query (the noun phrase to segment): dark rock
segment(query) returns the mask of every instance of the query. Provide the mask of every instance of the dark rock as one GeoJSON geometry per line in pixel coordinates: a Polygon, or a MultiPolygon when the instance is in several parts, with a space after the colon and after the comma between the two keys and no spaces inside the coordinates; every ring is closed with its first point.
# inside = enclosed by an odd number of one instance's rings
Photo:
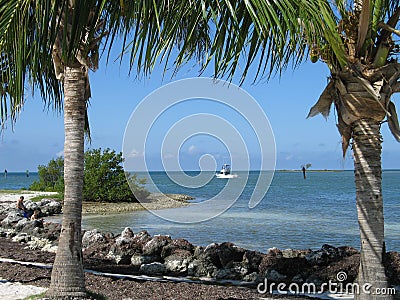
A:
{"type": "Polygon", "coordinates": [[[203,260],[209,262],[211,262],[214,266],[218,268],[222,268],[222,264],[220,260],[219,251],[219,245],[215,243],[214,243],[207,245],[207,246],[203,251],[199,251],[199,253],[197,256],[199,260],[203,260]]]}
{"type": "Polygon", "coordinates": [[[339,260],[344,254],[349,252],[345,249],[341,250],[338,248],[334,247],[330,245],[324,244],[321,249],[314,251],[312,251],[304,257],[311,265],[327,265],[332,262],[335,261],[339,260]]]}
{"type": "Polygon", "coordinates": [[[44,198],[46,199],[43,199],[37,203],[37,207],[40,208],[41,214],[41,216],[50,216],[54,215],[59,214],[62,212],[62,204],[56,200],[50,199],[44,198]]]}
{"type": "Polygon", "coordinates": [[[82,241],[82,246],[83,248],[87,248],[91,246],[92,245],[100,243],[104,243],[106,239],[104,234],[99,231],[100,230],[95,229],[93,230],[87,231],[83,234],[82,241]]]}
{"type": "Polygon", "coordinates": [[[308,249],[308,250],[289,249],[286,249],[281,251],[283,257],[286,258],[303,258],[311,252],[312,251],[308,249]]]}
{"type": "Polygon", "coordinates": [[[149,256],[137,254],[133,254],[131,258],[131,265],[135,267],[139,267],[144,264],[149,264],[157,261],[158,258],[153,256],[149,256]]]}
{"type": "Polygon", "coordinates": [[[191,243],[184,239],[174,239],[176,240],[172,240],[172,242],[163,247],[161,254],[161,257],[164,258],[172,255],[176,253],[176,252],[180,252],[181,250],[185,250],[192,254],[194,250],[194,246],[191,243]]]}
{"type": "Polygon", "coordinates": [[[120,236],[115,239],[115,243],[120,246],[125,244],[129,244],[131,243],[134,236],[134,233],[131,228],[127,227],[122,231],[122,232],[120,236]]]}
{"type": "Polygon", "coordinates": [[[243,256],[246,250],[240,247],[239,247],[232,243],[228,242],[224,242],[219,246],[218,253],[219,259],[222,265],[223,266],[227,266],[230,264],[228,263],[236,262],[240,262],[243,260],[243,256]]]}
{"type": "Polygon", "coordinates": [[[215,276],[217,279],[238,280],[242,280],[245,275],[249,273],[249,272],[248,268],[241,263],[237,262],[231,262],[231,267],[227,268],[227,267],[219,269],[215,272],[215,276]]]}
{"type": "Polygon", "coordinates": [[[18,211],[14,209],[12,209],[12,210],[8,212],[6,218],[5,217],[1,223],[1,226],[4,228],[13,228],[20,220],[24,219],[24,217],[20,215],[18,211]]]}
{"type": "Polygon", "coordinates": [[[218,270],[218,269],[210,260],[206,259],[194,259],[193,261],[189,263],[188,268],[188,274],[189,276],[202,277],[204,276],[209,277],[215,277],[215,275],[218,270]]]}
{"type": "Polygon", "coordinates": [[[292,278],[297,275],[301,275],[305,272],[307,276],[310,271],[311,267],[309,263],[307,262],[305,258],[288,258],[272,256],[268,255],[263,255],[259,267],[259,273],[262,274],[267,275],[270,270],[274,270],[288,279],[292,278]]]}
{"type": "Polygon", "coordinates": [[[268,256],[275,257],[283,257],[282,251],[279,249],[275,247],[268,249],[267,254],[268,256]]]}
{"type": "Polygon", "coordinates": [[[281,282],[285,281],[286,278],[287,280],[287,276],[274,269],[270,269],[266,271],[265,276],[266,279],[271,282],[281,282]]]}
{"type": "Polygon", "coordinates": [[[107,255],[108,258],[112,260],[117,264],[130,264],[131,262],[131,257],[135,254],[140,253],[141,249],[140,250],[140,246],[135,243],[131,242],[133,243],[119,245],[115,243],[111,245],[109,252],[107,255]]]}
{"type": "Polygon", "coordinates": [[[136,244],[141,248],[139,249],[143,249],[144,245],[153,238],[151,236],[146,230],[144,230],[134,234],[134,236],[131,242],[136,244]]]}
{"type": "Polygon", "coordinates": [[[48,239],[50,241],[58,241],[60,235],[61,229],[61,224],[57,223],[52,223],[44,222],[43,225],[44,225],[44,229],[40,237],[48,239]]]}
{"type": "Polygon", "coordinates": [[[400,254],[397,252],[389,252],[384,255],[384,263],[388,278],[392,285],[400,285],[400,254]]]}
{"type": "Polygon", "coordinates": [[[162,248],[169,244],[172,240],[170,236],[160,235],[157,236],[155,236],[150,240],[146,243],[144,245],[142,249],[144,255],[155,256],[161,257],[162,248]]]}
{"type": "Polygon", "coordinates": [[[174,275],[178,275],[182,276],[187,274],[188,270],[189,262],[193,261],[193,257],[190,251],[184,250],[178,250],[180,251],[175,251],[175,253],[165,258],[164,263],[165,267],[166,265],[166,270],[174,275]]]}
{"type": "Polygon", "coordinates": [[[313,271],[311,275],[311,279],[309,278],[306,280],[310,282],[317,281],[327,282],[331,281],[334,282],[338,282],[337,276],[340,271],[346,273],[346,279],[343,281],[339,281],[345,284],[353,282],[357,278],[358,271],[360,258],[359,254],[354,254],[356,255],[349,256],[333,262],[326,266],[318,266],[318,268],[313,267],[313,271]]]}
{"type": "Polygon", "coordinates": [[[158,262],[152,262],[154,263],[147,264],[143,264],[140,268],[140,272],[146,275],[152,276],[161,275],[162,275],[166,273],[166,268],[162,263],[158,262]]]}
{"type": "Polygon", "coordinates": [[[257,272],[263,256],[262,252],[261,254],[260,252],[247,250],[243,255],[243,264],[248,268],[250,272],[257,272]]]}
{"type": "Polygon", "coordinates": [[[194,246],[194,256],[197,258],[204,253],[205,247],[201,246],[194,246]]]}

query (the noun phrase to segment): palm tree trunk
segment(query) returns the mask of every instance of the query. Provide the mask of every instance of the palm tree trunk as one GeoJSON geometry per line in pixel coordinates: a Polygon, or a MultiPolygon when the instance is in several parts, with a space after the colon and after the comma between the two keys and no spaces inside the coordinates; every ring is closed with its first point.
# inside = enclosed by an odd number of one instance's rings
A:
{"type": "Polygon", "coordinates": [[[65,67],[64,90],[64,118],[65,132],[64,155],[64,177],[65,185],[62,227],[58,247],[51,278],[51,284],[47,294],[51,298],[65,297],[82,297],[86,296],[82,257],[81,234],[82,196],[84,168],[84,135],[85,113],[86,106],[84,98],[85,86],[85,71],[80,67],[65,67]]]}
{"type": "Polygon", "coordinates": [[[380,123],[371,119],[362,119],[353,123],[353,146],[357,209],[360,232],[361,244],[361,257],[358,277],[358,281],[360,288],[360,294],[355,295],[355,299],[391,299],[391,296],[387,296],[375,295],[387,287],[387,280],[383,263],[383,257],[385,249],[384,244],[384,224],[382,192],[381,147],[382,140],[380,132],[380,123]],[[364,286],[367,291],[362,291],[364,286]]]}

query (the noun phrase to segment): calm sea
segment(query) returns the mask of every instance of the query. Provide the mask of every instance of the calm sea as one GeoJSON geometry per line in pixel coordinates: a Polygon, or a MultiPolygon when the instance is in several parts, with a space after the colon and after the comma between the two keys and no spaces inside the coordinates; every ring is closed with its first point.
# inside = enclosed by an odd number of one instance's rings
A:
{"type": "MultiPolygon", "coordinates": [[[[355,202],[355,191],[353,171],[342,171],[338,172],[309,172],[306,181],[299,172],[276,172],[269,190],[259,205],[252,209],[248,208],[248,201],[260,172],[250,172],[246,185],[238,200],[227,211],[212,219],[194,224],[185,224],[167,221],[147,211],[107,216],[92,216],[83,218],[83,226],[88,229],[97,228],[103,231],[121,232],[125,227],[131,227],[134,231],[147,230],[151,234],[169,234],[173,238],[184,238],[197,245],[206,245],[213,242],[219,243],[229,241],[246,248],[265,252],[269,247],[288,248],[318,248],[327,243],[337,246],[348,245],[359,248],[359,236],[355,202]]],[[[385,231],[387,250],[400,251],[400,224],[397,219],[400,212],[400,170],[384,170],[383,175],[383,193],[385,208],[385,231]]],[[[187,188],[177,185],[163,172],[152,172],[151,177],[161,191],[167,193],[181,193],[190,195],[196,198],[193,202],[200,202],[216,195],[225,187],[227,180],[214,178],[201,188],[187,188]]],[[[0,189],[16,189],[27,186],[38,177],[36,173],[27,178],[24,173],[9,173],[7,179],[0,177],[0,189]]],[[[188,213],[184,208],[166,210],[172,215],[188,213]]],[[[187,172],[196,181],[196,172],[187,172]]]]}
{"type": "Polygon", "coordinates": [[[1,172],[0,175],[0,190],[9,190],[28,189],[29,187],[33,182],[33,181],[38,180],[38,175],[35,171],[35,173],[29,173],[29,177],[25,172],[8,172],[6,178],[3,172],[1,172]]]}

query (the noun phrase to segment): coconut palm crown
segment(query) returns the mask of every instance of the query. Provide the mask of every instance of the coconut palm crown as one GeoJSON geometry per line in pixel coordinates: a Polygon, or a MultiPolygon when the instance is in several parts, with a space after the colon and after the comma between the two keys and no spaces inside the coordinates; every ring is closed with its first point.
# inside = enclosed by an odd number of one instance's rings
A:
{"type": "MultiPolygon", "coordinates": [[[[387,282],[383,266],[384,238],[383,204],[381,182],[381,144],[380,125],[386,118],[393,134],[399,141],[400,132],[394,103],[390,100],[391,95],[399,91],[400,67],[397,62],[399,2],[392,0],[363,1],[285,0],[274,1],[256,0],[237,1],[227,0],[170,1],[154,0],[127,1],[85,0],[0,0],[0,53],[1,57],[0,98],[0,118],[2,126],[7,119],[16,120],[26,98],[26,86],[30,86],[33,93],[37,88],[47,105],[64,111],[65,137],[64,151],[65,160],[65,193],[62,231],[48,295],[52,297],[85,297],[85,292],[81,248],[81,216],[83,169],[84,129],[87,122],[86,106],[90,96],[89,71],[97,69],[98,56],[102,46],[107,53],[118,38],[122,38],[123,55],[128,54],[131,69],[136,63],[137,71],[148,73],[161,58],[167,63],[172,60],[177,68],[194,57],[203,68],[212,64],[216,77],[227,76],[232,79],[240,70],[242,83],[247,76],[251,66],[257,64],[255,77],[269,77],[291,65],[296,66],[309,57],[313,61],[319,59],[328,65],[331,73],[328,84],[317,103],[310,111],[310,117],[320,113],[327,117],[333,103],[337,111],[339,131],[342,137],[344,150],[352,143],[354,162],[357,206],[362,250],[358,283],[370,283],[375,289],[387,287],[387,282]]],[[[359,294],[359,298],[374,298],[379,296],[370,294],[359,294]]]]}
{"type": "Polygon", "coordinates": [[[123,55],[128,45],[133,45],[129,62],[131,69],[138,56],[138,68],[148,70],[148,66],[153,65],[160,53],[169,49],[154,47],[160,39],[160,32],[169,31],[173,32],[172,38],[185,42],[185,49],[190,49],[185,56],[187,60],[194,54],[201,55],[207,44],[208,34],[201,36],[186,28],[192,23],[204,29],[198,32],[207,33],[208,26],[198,16],[198,11],[189,9],[185,2],[173,3],[149,0],[130,1],[83,0],[17,0],[0,0],[0,121],[3,129],[9,119],[14,124],[26,100],[26,88],[30,88],[33,94],[38,89],[46,106],[64,112],[65,141],[64,146],[64,177],[65,187],[62,226],[57,253],[53,267],[50,287],[46,295],[52,298],[86,298],[86,293],[83,269],[81,235],[83,173],[84,165],[84,130],[88,128],[87,107],[90,96],[89,72],[97,69],[101,52],[110,53],[112,45],[118,44],[123,55]],[[160,28],[164,20],[170,20],[172,16],[178,17],[180,22],[166,22],[173,25],[160,28]]]}
{"type": "Polygon", "coordinates": [[[227,75],[230,79],[239,71],[242,75],[242,80],[247,76],[250,65],[256,63],[258,67],[255,77],[266,76],[282,71],[291,63],[295,67],[309,56],[312,62],[321,61],[329,67],[330,75],[328,83],[317,102],[310,110],[308,118],[320,113],[327,118],[333,103],[336,110],[338,119],[337,126],[341,136],[344,154],[352,141],[356,190],[356,199],[361,241],[361,259],[358,280],[359,285],[371,284],[372,292],[354,295],[360,299],[391,298],[391,295],[377,295],[380,290],[388,287],[383,263],[385,251],[381,164],[381,148],[382,138],[380,132],[381,124],[387,120],[390,129],[397,141],[400,141],[400,132],[395,106],[391,99],[392,95],[400,91],[400,66],[396,59],[399,53],[398,37],[399,1],[382,0],[372,1],[367,0],[343,1],[302,0],[294,2],[284,0],[280,1],[247,1],[231,3],[227,1],[220,1],[219,12],[219,26],[215,31],[215,38],[206,65],[215,58],[215,76],[227,75]],[[234,24],[233,30],[227,30],[225,24],[234,24]]]}

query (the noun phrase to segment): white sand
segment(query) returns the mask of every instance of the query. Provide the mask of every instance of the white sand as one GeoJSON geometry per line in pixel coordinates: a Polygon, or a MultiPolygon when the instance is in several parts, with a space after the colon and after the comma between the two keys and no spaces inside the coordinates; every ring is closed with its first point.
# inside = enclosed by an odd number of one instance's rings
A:
{"type": "Polygon", "coordinates": [[[12,283],[5,280],[0,279],[0,291],[1,299],[4,300],[11,300],[24,299],[30,296],[40,294],[46,291],[46,289],[42,287],[40,287],[29,285],[24,285],[20,283],[12,283]]]}
{"type": "Polygon", "coordinates": [[[24,196],[24,200],[28,200],[32,199],[32,198],[40,195],[49,196],[57,194],[56,192],[50,192],[30,191],[17,191],[13,192],[9,191],[5,192],[0,191],[0,206],[7,206],[13,203],[16,204],[20,196],[24,196]]]}

